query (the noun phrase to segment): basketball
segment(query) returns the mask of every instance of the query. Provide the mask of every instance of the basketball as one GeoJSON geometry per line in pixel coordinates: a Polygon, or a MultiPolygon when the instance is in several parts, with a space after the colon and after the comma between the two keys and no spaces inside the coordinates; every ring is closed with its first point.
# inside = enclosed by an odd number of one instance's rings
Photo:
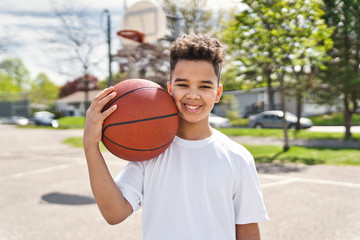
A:
{"type": "Polygon", "coordinates": [[[167,149],[173,140],[177,131],[179,119],[178,118],[178,111],[171,95],[162,87],[156,83],[148,80],[140,79],[128,79],[113,86],[116,93],[116,97],[104,107],[103,111],[117,103],[117,108],[103,123],[102,141],[105,146],[111,153],[120,158],[130,161],[144,161],[156,157],[167,149]]]}

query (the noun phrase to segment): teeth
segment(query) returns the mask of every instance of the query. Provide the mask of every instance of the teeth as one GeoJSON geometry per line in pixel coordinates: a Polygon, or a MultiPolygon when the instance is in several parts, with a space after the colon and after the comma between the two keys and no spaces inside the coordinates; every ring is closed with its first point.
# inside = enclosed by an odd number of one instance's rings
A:
{"type": "Polygon", "coordinates": [[[198,108],[198,106],[194,106],[186,105],[186,107],[192,110],[194,110],[198,108]]]}

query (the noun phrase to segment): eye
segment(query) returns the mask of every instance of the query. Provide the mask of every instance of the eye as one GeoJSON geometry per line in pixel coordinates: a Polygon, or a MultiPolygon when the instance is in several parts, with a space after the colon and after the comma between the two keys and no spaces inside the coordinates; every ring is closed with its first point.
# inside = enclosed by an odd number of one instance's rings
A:
{"type": "Polygon", "coordinates": [[[183,87],[187,87],[188,85],[187,84],[179,83],[180,84],[176,84],[176,86],[183,87]]]}
{"type": "Polygon", "coordinates": [[[212,87],[207,85],[204,85],[200,86],[200,88],[211,89],[212,87]]]}

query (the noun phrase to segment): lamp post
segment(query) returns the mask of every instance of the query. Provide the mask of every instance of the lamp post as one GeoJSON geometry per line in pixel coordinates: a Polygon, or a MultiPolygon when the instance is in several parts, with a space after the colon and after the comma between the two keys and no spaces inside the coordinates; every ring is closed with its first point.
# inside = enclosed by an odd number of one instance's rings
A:
{"type": "Polygon", "coordinates": [[[107,15],[107,35],[108,53],[108,67],[109,71],[108,84],[109,88],[112,84],[112,72],[111,65],[112,61],[111,50],[111,24],[110,13],[106,8],[104,11],[107,15]]]}

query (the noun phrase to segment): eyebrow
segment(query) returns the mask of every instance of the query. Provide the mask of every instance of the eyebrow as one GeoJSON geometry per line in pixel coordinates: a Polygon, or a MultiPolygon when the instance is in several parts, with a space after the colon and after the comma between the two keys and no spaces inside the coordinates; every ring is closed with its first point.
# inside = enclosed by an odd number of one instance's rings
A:
{"type": "Polygon", "coordinates": [[[176,78],[174,82],[187,82],[188,80],[187,79],[177,78],[176,78]]]}
{"type": "MultiPolygon", "coordinates": [[[[201,83],[204,84],[214,85],[214,83],[212,81],[208,80],[201,80],[201,83]]],[[[174,82],[188,82],[189,80],[188,79],[176,78],[174,82]]]]}
{"type": "Polygon", "coordinates": [[[212,81],[208,80],[202,80],[201,83],[206,84],[214,85],[212,81]]]}

